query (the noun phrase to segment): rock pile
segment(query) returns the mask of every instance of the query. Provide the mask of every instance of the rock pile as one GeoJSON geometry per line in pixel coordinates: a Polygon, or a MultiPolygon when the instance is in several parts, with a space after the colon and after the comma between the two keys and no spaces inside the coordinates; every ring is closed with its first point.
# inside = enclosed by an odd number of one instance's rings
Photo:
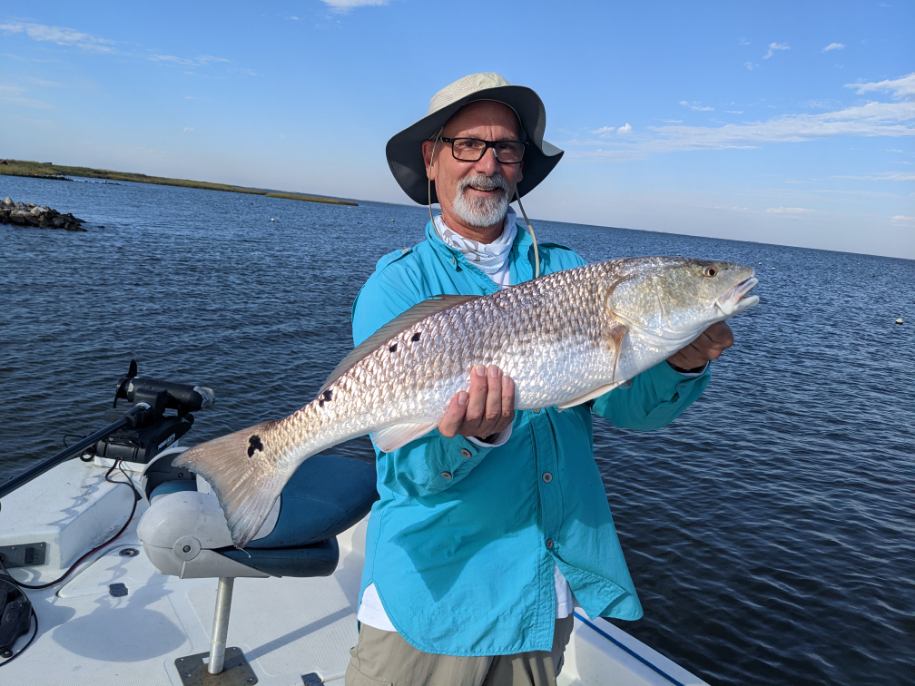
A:
{"type": "Polygon", "coordinates": [[[55,228],[73,231],[85,231],[82,225],[82,220],[69,213],[61,213],[49,207],[26,203],[16,203],[10,197],[6,197],[0,203],[0,223],[46,228],[55,228]]]}

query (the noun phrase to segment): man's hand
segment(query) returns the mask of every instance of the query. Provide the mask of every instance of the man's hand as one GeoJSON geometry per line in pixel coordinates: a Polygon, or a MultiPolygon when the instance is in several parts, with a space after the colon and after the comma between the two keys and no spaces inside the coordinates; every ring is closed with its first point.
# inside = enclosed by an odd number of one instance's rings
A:
{"type": "Polygon", "coordinates": [[[448,438],[458,435],[471,436],[484,440],[507,429],[513,421],[515,408],[514,382],[493,364],[488,367],[476,366],[472,369],[469,390],[459,392],[453,396],[438,426],[440,434],[448,438]]]}
{"type": "Polygon", "coordinates": [[[718,322],[705,330],[696,340],[667,359],[668,363],[679,371],[701,371],[707,362],[718,358],[725,350],[733,345],[733,335],[729,326],[723,322],[718,322]]]}

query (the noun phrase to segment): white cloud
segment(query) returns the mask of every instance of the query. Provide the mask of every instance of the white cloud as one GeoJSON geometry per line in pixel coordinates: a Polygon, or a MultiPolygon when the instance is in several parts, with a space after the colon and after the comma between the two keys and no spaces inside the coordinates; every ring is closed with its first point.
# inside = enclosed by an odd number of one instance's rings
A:
{"type": "Polygon", "coordinates": [[[388,4],[388,0],[322,0],[322,2],[333,10],[339,12],[347,12],[356,8],[368,6],[383,6],[388,4]]]}
{"type": "Polygon", "coordinates": [[[627,122],[623,125],[618,127],[612,126],[604,126],[592,131],[592,133],[602,138],[606,138],[616,134],[623,135],[631,133],[633,129],[630,123],[627,122]]]}
{"type": "Polygon", "coordinates": [[[771,42],[768,47],[768,51],[763,57],[762,59],[767,60],[773,57],[776,51],[785,51],[790,50],[790,45],[776,42],[771,42]]]}
{"type": "Polygon", "coordinates": [[[745,70],[752,71],[755,69],[756,65],[753,63],[748,61],[744,63],[745,70]]]}
{"type": "Polygon", "coordinates": [[[806,215],[814,212],[813,210],[805,208],[793,207],[776,207],[774,208],[768,208],[764,211],[768,214],[772,214],[792,216],[806,215]]]}
{"type": "Polygon", "coordinates": [[[163,54],[154,54],[149,56],[149,61],[170,63],[190,67],[201,67],[216,63],[227,63],[231,61],[225,58],[208,55],[199,56],[195,58],[185,58],[173,55],[163,54]]]}
{"type": "Polygon", "coordinates": [[[891,218],[891,221],[895,224],[915,224],[915,216],[903,215],[896,215],[891,218]]]}
{"type": "Polygon", "coordinates": [[[47,42],[69,47],[75,47],[89,51],[103,53],[110,53],[114,52],[111,41],[87,34],[70,28],[24,22],[0,23],[0,32],[8,33],[23,34],[34,41],[47,42]]]}
{"type": "Polygon", "coordinates": [[[195,129],[192,127],[184,127],[182,132],[186,134],[194,132],[195,129]]]}
{"type": "Polygon", "coordinates": [[[898,79],[862,83],[846,84],[846,88],[854,88],[859,95],[864,93],[886,91],[891,92],[894,97],[899,98],[903,98],[915,96],[915,71],[898,79]]]}
{"type": "Polygon", "coordinates": [[[703,104],[695,102],[691,102],[684,100],[679,101],[679,103],[682,106],[694,111],[707,112],[714,111],[715,108],[711,106],[701,105],[703,104]]]}
{"type": "Polygon", "coordinates": [[[893,172],[885,172],[881,173],[868,175],[847,175],[835,176],[832,178],[852,180],[879,181],[915,182],[915,173],[893,172]]]}
{"type": "Polygon", "coordinates": [[[838,42],[832,42],[824,47],[821,52],[823,53],[845,49],[846,45],[842,43],[838,42]]]}
{"type": "MultiPolygon", "coordinates": [[[[773,144],[806,142],[837,137],[858,138],[873,138],[877,137],[901,139],[893,149],[901,152],[908,149],[915,138],[915,72],[897,78],[876,82],[864,82],[847,85],[861,92],[888,93],[895,97],[842,107],[834,106],[828,111],[789,113],[761,120],[711,125],[688,125],[676,120],[665,120],[660,124],[631,130],[626,136],[617,135],[619,127],[606,126],[581,138],[571,137],[562,141],[564,147],[576,157],[600,157],[608,159],[642,159],[659,154],[695,150],[751,149],[773,144]]],[[[889,182],[912,182],[912,174],[908,169],[867,175],[867,180],[889,182]]],[[[899,160],[896,164],[907,164],[909,160],[899,160]]],[[[681,101],[681,105],[689,106],[689,101],[681,101]]]]}

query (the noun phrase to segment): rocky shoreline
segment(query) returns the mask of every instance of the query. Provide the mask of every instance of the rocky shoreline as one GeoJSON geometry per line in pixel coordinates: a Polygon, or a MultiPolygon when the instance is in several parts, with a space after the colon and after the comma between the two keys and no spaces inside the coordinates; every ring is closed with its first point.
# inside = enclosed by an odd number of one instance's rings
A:
{"type": "Polygon", "coordinates": [[[10,197],[6,197],[0,203],[0,223],[31,227],[61,229],[71,231],[87,231],[82,225],[82,220],[69,213],[61,213],[49,207],[27,203],[20,203],[13,201],[10,197]]]}

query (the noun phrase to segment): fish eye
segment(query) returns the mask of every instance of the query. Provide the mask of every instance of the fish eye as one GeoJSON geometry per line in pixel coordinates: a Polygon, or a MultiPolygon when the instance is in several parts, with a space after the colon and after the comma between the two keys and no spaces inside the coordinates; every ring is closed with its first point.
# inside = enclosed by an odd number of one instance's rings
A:
{"type": "Polygon", "coordinates": [[[714,277],[719,271],[713,266],[708,266],[703,270],[703,275],[709,277],[714,277]]]}

